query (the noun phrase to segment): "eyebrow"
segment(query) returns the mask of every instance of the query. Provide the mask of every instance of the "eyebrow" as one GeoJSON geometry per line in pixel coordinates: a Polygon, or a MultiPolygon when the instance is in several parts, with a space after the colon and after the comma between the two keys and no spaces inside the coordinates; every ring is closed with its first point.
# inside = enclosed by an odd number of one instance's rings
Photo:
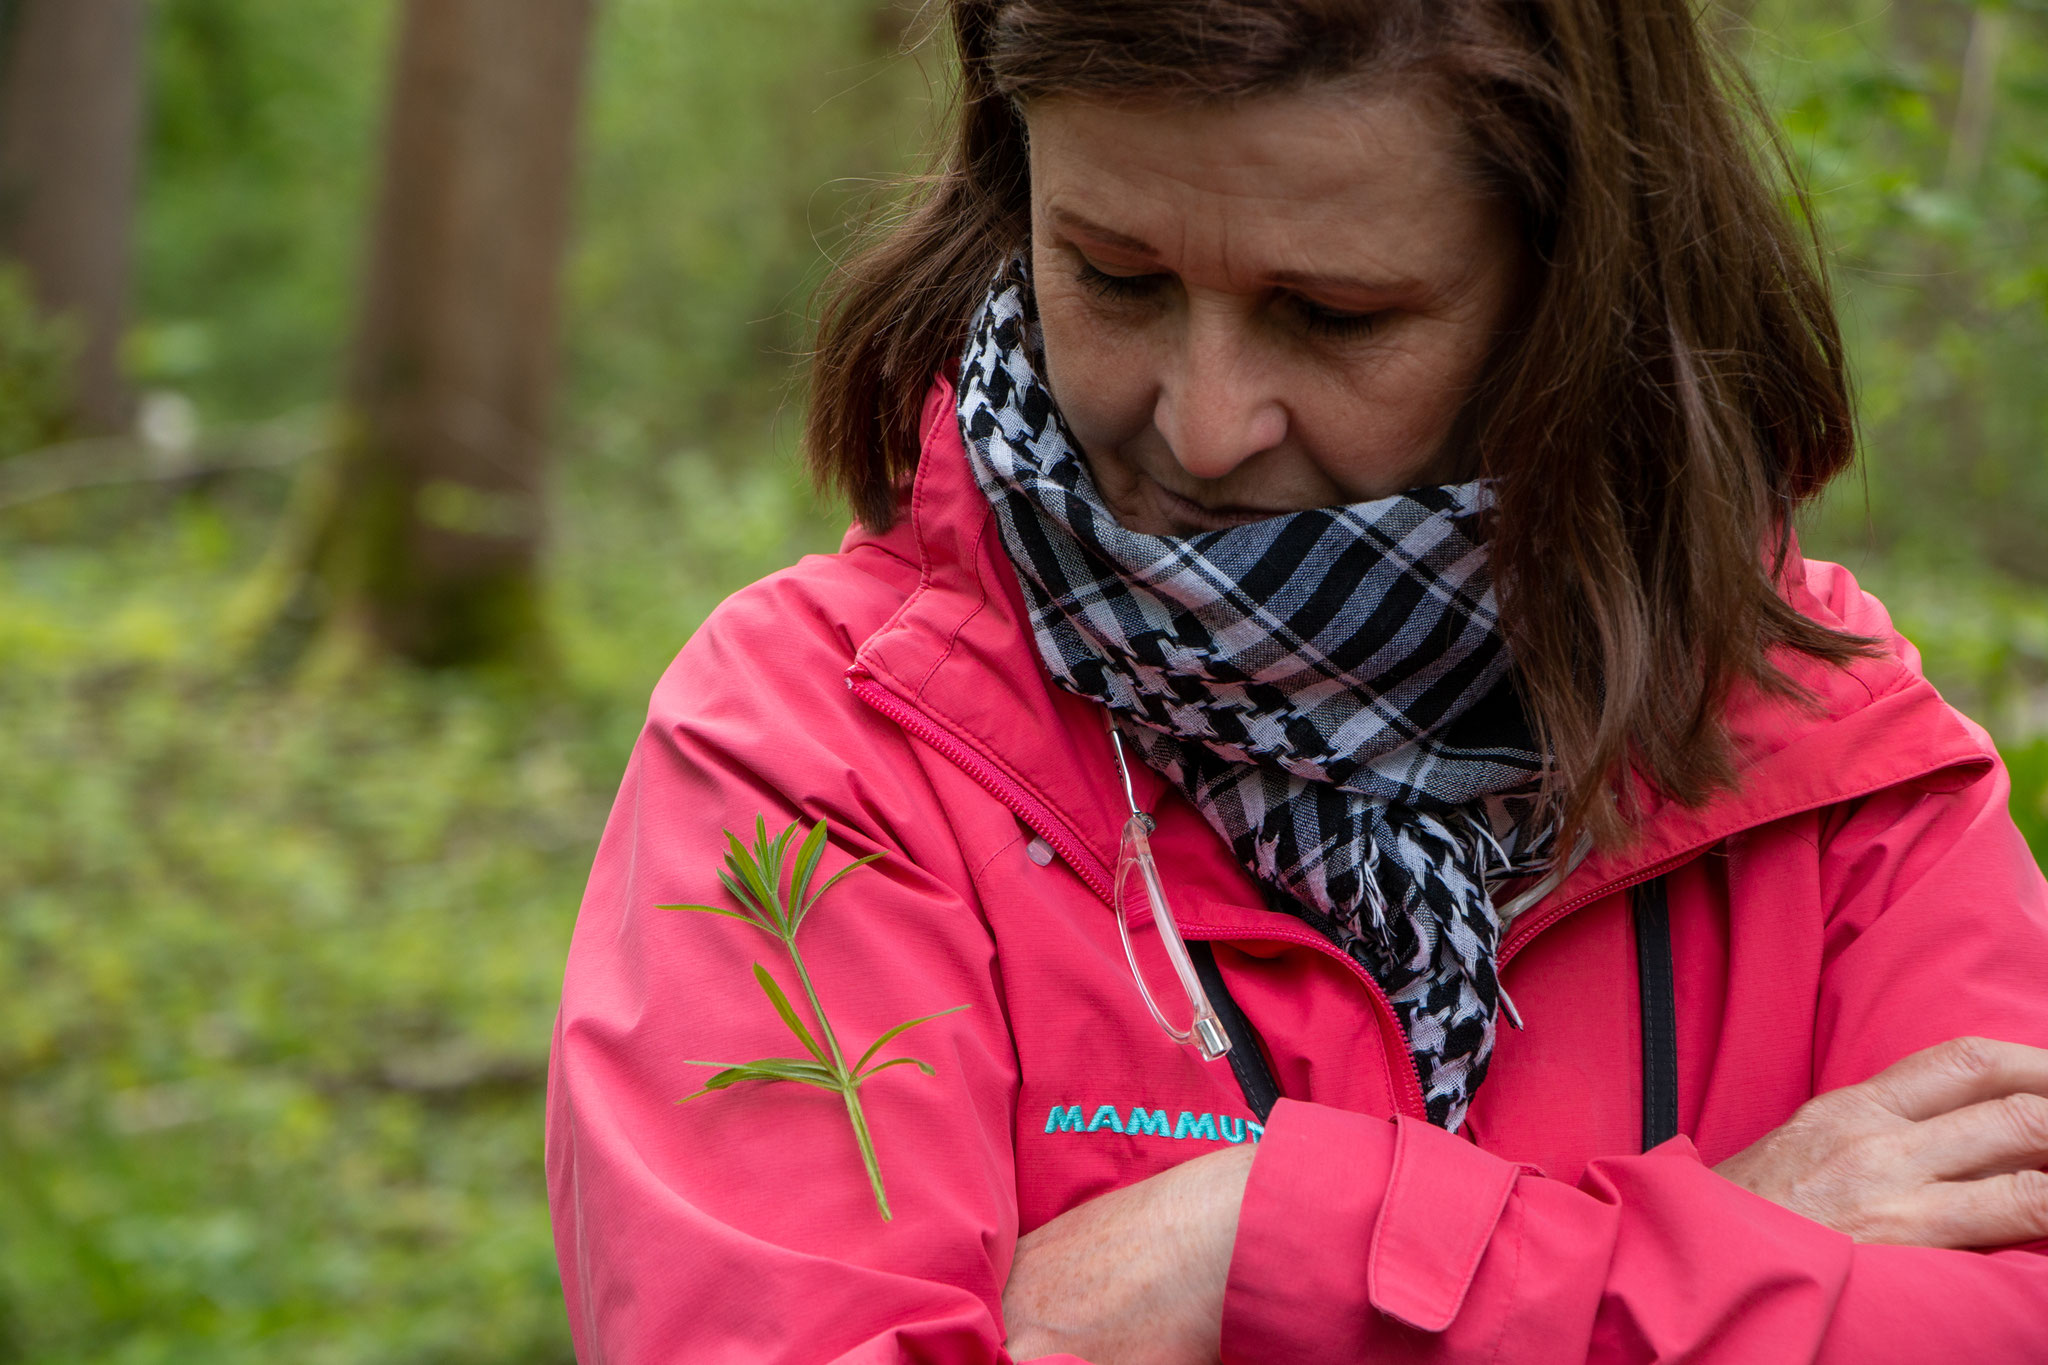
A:
{"type": "Polygon", "coordinates": [[[1380,295],[1408,295],[1424,289],[1423,281],[1410,277],[1370,280],[1358,277],[1294,271],[1278,271],[1265,276],[1268,282],[1279,287],[1308,292],[1362,293],[1380,295]]]}
{"type": "MultiPolygon", "coordinates": [[[[1282,288],[1312,292],[1387,294],[1406,294],[1421,288],[1422,282],[1412,278],[1373,280],[1352,276],[1300,271],[1280,271],[1264,276],[1268,283],[1282,288]]],[[[1119,249],[1156,261],[1162,253],[1144,240],[1097,223],[1065,207],[1054,206],[1049,215],[1058,225],[1119,249]]]]}
{"type": "Polygon", "coordinates": [[[1061,226],[1094,238],[1108,245],[1154,260],[1161,255],[1158,250],[1143,240],[1094,222],[1064,207],[1055,206],[1051,211],[1051,217],[1061,226]]]}

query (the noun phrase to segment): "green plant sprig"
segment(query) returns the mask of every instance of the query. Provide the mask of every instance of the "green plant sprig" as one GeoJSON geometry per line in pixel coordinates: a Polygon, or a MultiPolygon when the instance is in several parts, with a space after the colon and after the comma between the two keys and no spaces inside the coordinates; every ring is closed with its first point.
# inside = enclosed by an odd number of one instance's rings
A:
{"type": "Polygon", "coordinates": [[[696,904],[662,905],[657,909],[705,913],[739,920],[779,940],[790,958],[816,1021],[816,1032],[807,1026],[780,985],[761,963],[752,964],[754,977],[776,1012],[809,1056],[768,1058],[742,1063],[692,1061],[687,1064],[721,1068],[700,1089],[676,1103],[685,1103],[745,1081],[796,1082],[839,1093],[843,1099],[882,1218],[892,1220],[872,1135],[859,1096],[859,1087],[882,1070],[910,1064],[928,1076],[936,1073],[928,1063],[906,1056],[875,1062],[882,1047],[914,1027],[969,1007],[961,1005],[896,1024],[878,1036],[851,1068],[847,1063],[796,943],[798,930],[824,893],[849,873],[883,856],[878,853],[853,861],[811,891],[828,839],[828,822],[821,818],[797,846],[793,863],[788,863],[788,848],[802,827],[795,821],[771,841],[763,817],[757,816],[755,845],[751,850],[728,830],[729,849],[719,880],[739,904],[739,910],[696,904]],[[787,862],[790,873],[785,893],[784,870],[787,862]]]}

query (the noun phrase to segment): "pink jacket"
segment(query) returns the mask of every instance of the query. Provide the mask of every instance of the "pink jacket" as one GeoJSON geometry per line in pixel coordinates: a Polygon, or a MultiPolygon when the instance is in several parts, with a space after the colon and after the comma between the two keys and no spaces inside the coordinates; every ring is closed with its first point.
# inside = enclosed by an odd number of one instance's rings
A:
{"type": "Polygon", "coordinates": [[[1702,810],[1652,806],[1639,843],[1591,858],[1510,929],[1501,964],[1527,1029],[1506,1030],[1461,1135],[1427,1126],[1406,1044],[1373,981],[1298,920],[1273,912],[1194,810],[1141,771],[1139,796],[1161,819],[1155,843],[1185,937],[1208,942],[1285,1095],[1262,1132],[1228,1068],[1169,1042],[1135,993],[1106,896],[1124,809],[1099,712],[1048,684],[941,384],[927,405],[926,448],[906,519],[741,591],[712,615],[660,683],[598,853],[569,956],[549,1089],[547,1165],[566,1304],[583,1363],[1005,1361],[1000,1299],[1018,1236],[1065,1210],[1225,1143],[1258,1142],[1225,1302],[1224,1359],[1251,1362],[2010,1362],[2048,1360],[2048,1258],[2037,1248],[1975,1253],[1857,1244],[1728,1183],[1709,1168],[1777,1125],[1813,1093],[1858,1081],[1917,1048],[1973,1032],[2048,1046],[2048,889],[2006,812],[2007,780],[1984,733],[1941,702],[1880,606],[1836,566],[1808,563],[1795,599],[1814,618],[1885,639],[1892,652],[1842,671],[1794,664],[1823,702],[1819,713],[1749,697],[1734,710],[1746,780],[1702,810]],[[801,940],[833,1024],[858,1047],[894,1022],[962,1003],[972,1006],[901,1040],[937,1077],[897,1067],[863,1089],[896,1219],[879,1219],[842,1106],[827,1093],[791,1084],[745,1086],[677,1107],[708,1073],[685,1059],[787,1055],[793,1045],[748,975],[756,960],[791,979],[777,945],[738,922],[655,910],[677,900],[718,902],[722,830],[750,827],[830,818],[829,866],[881,852],[822,902],[801,940]],[[1629,886],[1666,872],[1675,959],[1681,1138],[1640,1153],[1640,1034],[1629,886]]]}

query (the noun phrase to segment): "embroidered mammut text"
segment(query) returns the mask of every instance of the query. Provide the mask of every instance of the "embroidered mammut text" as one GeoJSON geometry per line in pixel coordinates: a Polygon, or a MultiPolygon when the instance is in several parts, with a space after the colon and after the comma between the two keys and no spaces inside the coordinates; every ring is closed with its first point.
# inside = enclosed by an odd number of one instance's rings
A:
{"type": "Polygon", "coordinates": [[[1198,1139],[1235,1145],[1248,1140],[1257,1143],[1264,1133],[1263,1125],[1249,1118],[1182,1111],[1171,1121],[1165,1110],[1133,1106],[1126,1112],[1113,1105],[1100,1104],[1084,1122],[1084,1105],[1052,1105],[1044,1128],[1045,1133],[1094,1133],[1104,1131],[1133,1136],[1163,1137],[1178,1140],[1198,1139]]]}

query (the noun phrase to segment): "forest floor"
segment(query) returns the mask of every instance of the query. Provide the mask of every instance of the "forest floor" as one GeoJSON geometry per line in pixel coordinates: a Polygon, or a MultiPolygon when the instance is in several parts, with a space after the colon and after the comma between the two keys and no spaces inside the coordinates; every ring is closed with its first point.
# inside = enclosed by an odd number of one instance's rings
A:
{"type": "Polygon", "coordinates": [[[271,673],[239,651],[230,623],[284,503],[285,478],[240,474],[209,487],[141,487],[73,494],[0,514],[0,957],[0,1362],[560,1362],[570,1359],[541,1170],[542,1093],[552,1016],[583,879],[654,679],[712,605],[731,589],[837,540],[781,456],[725,471],[691,454],[597,501],[565,488],[556,543],[559,676],[548,682],[384,670],[329,680],[271,673]]]}

